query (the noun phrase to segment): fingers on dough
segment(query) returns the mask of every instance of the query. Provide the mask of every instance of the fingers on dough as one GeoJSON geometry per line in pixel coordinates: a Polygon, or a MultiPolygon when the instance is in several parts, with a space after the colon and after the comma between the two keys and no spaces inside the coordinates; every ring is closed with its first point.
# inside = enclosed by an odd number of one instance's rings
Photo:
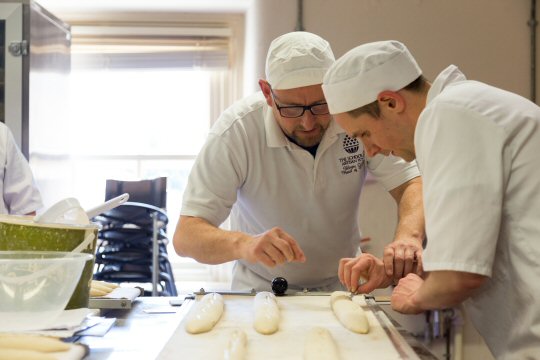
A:
{"type": "Polygon", "coordinates": [[[320,327],[313,327],[307,334],[304,345],[304,360],[339,360],[339,353],[337,345],[330,333],[327,329],[320,327]]]}
{"type": "Polygon", "coordinates": [[[344,327],[354,332],[364,334],[369,332],[369,324],[365,313],[361,306],[357,303],[352,301],[348,295],[342,296],[348,292],[339,292],[334,297],[335,291],[331,296],[331,306],[335,315],[344,327]]]}
{"type": "Polygon", "coordinates": [[[186,321],[185,328],[187,332],[194,334],[210,331],[220,319],[224,310],[224,301],[222,295],[215,293],[210,293],[205,295],[201,299],[190,312],[186,321]]]}
{"type": "Polygon", "coordinates": [[[275,333],[279,329],[280,317],[280,311],[274,294],[266,291],[262,291],[257,294],[254,299],[254,329],[261,334],[267,335],[275,333]]]}
{"type": "Polygon", "coordinates": [[[228,342],[224,350],[224,360],[243,360],[246,358],[247,348],[247,337],[244,331],[240,329],[234,329],[229,336],[228,342]]]}

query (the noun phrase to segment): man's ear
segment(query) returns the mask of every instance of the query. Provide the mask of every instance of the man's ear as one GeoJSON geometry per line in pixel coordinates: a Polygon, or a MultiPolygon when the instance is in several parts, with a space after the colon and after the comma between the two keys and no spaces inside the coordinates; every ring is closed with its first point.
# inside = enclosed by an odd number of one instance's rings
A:
{"type": "Polygon", "coordinates": [[[262,92],[265,98],[268,105],[269,106],[273,106],[273,99],[271,95],[271,87],[269,83],[265,80],[260,79],[259,81],[259,85],[262,92]]]}
{"type": "Polygon", "coordinates": [[[406,106],[405,100],[398,92],[388,91],[383,91],[377,96],[377,100],[380,108],[382,110],[384,109],[391,112],[399,113],[403,112],[406,106]]]}

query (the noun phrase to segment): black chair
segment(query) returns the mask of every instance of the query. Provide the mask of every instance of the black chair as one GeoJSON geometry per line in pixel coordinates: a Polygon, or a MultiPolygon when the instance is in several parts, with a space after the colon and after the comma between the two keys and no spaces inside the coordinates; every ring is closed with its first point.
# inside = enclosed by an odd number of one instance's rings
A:
{"type": "Polygon", "coordinates": [[[159,178],[136,181],[113,180],[113,179],[106,180],[105,200],[111,199],[124,193],[130,193],[130,202],[138,202],[155,206],[162,209],[166,209],[166,201],[167,177],[157,177],[159,178]]]}
{"type": "MultiPolygon", "coordinates": [[[[168,218],[165,211],[166,197],[166,177],[149,180],[133,181],[107,180],[106,191],[106,201],[126,192],[130,194],[130,201],[95,217],[94,221],[102,225],[99,232],[94,274],[94,279],[115,282],[127,282],[152,283],[151,296],[177,296],[172,268],[168,259],[167,249],[168,239],[166,233],[168,218]]],[[[144,295],[151,295],[146,290],[144,295]]]]}

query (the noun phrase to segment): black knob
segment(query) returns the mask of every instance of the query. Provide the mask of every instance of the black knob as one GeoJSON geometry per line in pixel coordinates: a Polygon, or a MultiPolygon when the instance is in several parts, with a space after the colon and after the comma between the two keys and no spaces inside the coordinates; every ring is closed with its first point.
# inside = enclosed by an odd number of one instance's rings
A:
{"type": "Polygon", "coordinates": [[[286,279],[282,277],[277,277],[272,280],[272,284],[271,286],[274,294],[279,296],[284,295],[286,291],[288,288],[288,283],[286,279]]]}

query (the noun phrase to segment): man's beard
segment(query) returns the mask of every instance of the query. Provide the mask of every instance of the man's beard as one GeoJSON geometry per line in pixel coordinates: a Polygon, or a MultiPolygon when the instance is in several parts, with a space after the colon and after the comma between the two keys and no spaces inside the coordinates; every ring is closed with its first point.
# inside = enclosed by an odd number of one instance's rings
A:
{"type": "Polygon", "coordinates": [[[301,130],[296,130],[291,134],[286,134],[289,139],[293,142],[299,146],[303,148],[307,148],[315,146],[319,144],[326,130],[321,124],[316,124],[315,127],[319,128],[319,132],[314,136],[298,136],[296,131],[301,132],[301,130]]]}

